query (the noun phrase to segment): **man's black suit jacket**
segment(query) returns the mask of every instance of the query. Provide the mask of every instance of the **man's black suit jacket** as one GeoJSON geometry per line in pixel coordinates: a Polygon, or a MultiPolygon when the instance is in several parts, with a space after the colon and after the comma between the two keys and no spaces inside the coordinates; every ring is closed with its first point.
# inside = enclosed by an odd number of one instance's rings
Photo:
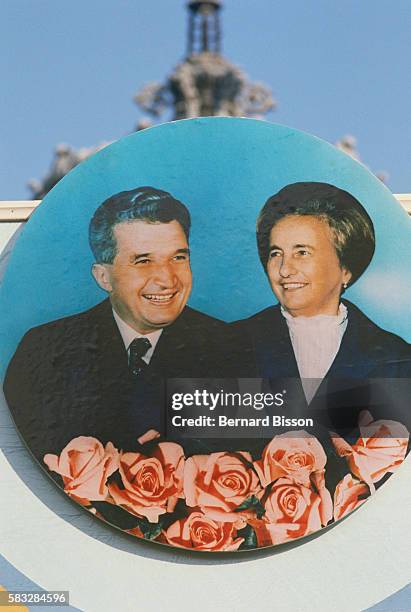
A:
{"type": "Polygon", "coordinates": [[[344,300],[348,313],[348,323],[337,355],[309,405],[304,394],[287,324],[279,305],[268,308],[247,319],[234,323],[235,328],[248,337],[254,354],[254,375],[269,379],[272,390],[279,390],[284,385],[288,393],[283,415],[310,416],[320,425],[346,435],[351,432],[356,436],[358,415],[361,410],[368,409],[375,418],[397,418],[409,424],[411,412],[409,407],[411,372],[411,346],[399,337],[380,328],[369,319],[352,303],[344,300]]]}
{"type": "Polygon", "coordinates": [[[134,450],[138,436],[152,428],[164,433],[164,386],[166,378],[212,378],[235,377],[238,373],[239,356],[236,345],[228,337],[228,326],[220,321],[187,307],[174,323],[164,328],[149,365],[141,377],[134,379],[128,373],[128,359],[120,333],[114,319],[110,302],[106,300],[89,310],[31,329],[21,341],[8,367],[4,385],[5,395],[17,427],[33,454],[41,461],[46,453],[59,453],[72,438],[81,435],[97,437],[103,444],[111,440],[119,449],[134,450]]]}

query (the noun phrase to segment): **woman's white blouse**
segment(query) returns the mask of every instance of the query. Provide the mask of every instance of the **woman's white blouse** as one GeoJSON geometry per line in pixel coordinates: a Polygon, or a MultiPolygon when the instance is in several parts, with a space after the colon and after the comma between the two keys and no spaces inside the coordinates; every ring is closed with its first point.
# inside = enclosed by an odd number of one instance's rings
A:
{"type": "Polygon", "coordinates": [[[330,368],[339,350],[342,339],[347,327],[348,321],[347,308],[341,302],[337,315],[318,315],[311,317],[293,317],[281,307],[282,314],[286,320],[305,395],[308,403],[312,400],[322,380],[330,368]]]}

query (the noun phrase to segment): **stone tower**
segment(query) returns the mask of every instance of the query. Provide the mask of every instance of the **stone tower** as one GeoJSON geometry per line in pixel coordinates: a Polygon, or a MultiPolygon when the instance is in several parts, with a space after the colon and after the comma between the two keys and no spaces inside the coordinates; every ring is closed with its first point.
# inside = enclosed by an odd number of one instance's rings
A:
{"type": "Polygon", "coordinates": [[[170,120],[202,116],[244,116],[261,117],[275,107],[275,102],[268,87],[260,83],[251,83],[242,70],[228,61],[221,53],[222,44],[220,23],[222,4],[219,0],[197,0],[187,2],[188,16],[188,29],[186,57],[167,78],[164,83],[148,83],[135,97],[138,106],[152,117],[157,119],[167,115],[170,120]]]}
{"type": "MultiPolygon", "coordinates": [[[[264,84],[249,82],[242,70],[229,62],[221,53],[222,40],[220,22],[223,3],[218,0],[199,0],[187,2],[188,22],[188,32],[185,58],[166,79],[163,83],[149,83],[135,95],[136,104],[151,118],[142,119],[134,129],[140,130],[151,125],[152,121],[165,120],[173,120],[199,116],[244,116],[261,117],[276,106],[270,91],[264,84]]],[[[42,199],[51,188],[76,165],[90,155],[108,144],[104,142],[97,146],[87,148],[75,149],[65,144],[61,144],[56,147],[50,170],[43,180],[33,180],[28,183],[34,199],[42,199]]]]}

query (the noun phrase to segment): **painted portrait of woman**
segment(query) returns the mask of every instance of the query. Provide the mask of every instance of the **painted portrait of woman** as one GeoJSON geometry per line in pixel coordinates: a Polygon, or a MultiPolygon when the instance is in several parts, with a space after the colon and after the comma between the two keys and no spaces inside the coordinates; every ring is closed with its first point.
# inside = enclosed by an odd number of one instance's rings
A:
{"type": "Polygon", "coordinates": [[[235,324],[250,336],[255,358],[256,375],[271,379],[288,378],[298,382],[293,404],[302,412],[309,410],[317,416],[322,423],[344,430],[354,428],[360,409],[377,407],[369,406],[373,396],[369,385],[363,382],[372,378],[391,378],[408,376],[411,371],[411,346],[398,336],[379,327],[354,304],[343,298],[344,291],[358,280],[371,262],[375,249],[375,235],[372,220],[358,200],[351,194],[333,185],[320,182],[300,182],[288,185],[267,200],[260,212],[257,222],[257,243],[259,257],[273,292],[279,303],[235,324]]]}

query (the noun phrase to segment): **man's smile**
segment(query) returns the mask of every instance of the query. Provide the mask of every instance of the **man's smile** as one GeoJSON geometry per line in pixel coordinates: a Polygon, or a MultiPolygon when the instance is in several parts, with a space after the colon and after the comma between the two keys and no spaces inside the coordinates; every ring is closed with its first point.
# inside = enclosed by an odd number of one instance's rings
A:
{"type": "Polygon", "coordinates": [[[147,333],[172,324],[183,311],[191,291],[192,280],[187,239],[182,226],[178,221],[151,223],[138,220],[116,224],[114,231],[117,245],[117,253],[112,264],[108,264],[102,269],[107,278],[106,289],[109,293],[112,306],[123,321],[140,333],[147,333]]]}
{"type": "Polygon", "coordinates": [[[166,304],[170,302],[178,293],[178,291],[175,291],[170,293],[164,294],[166,293],[152,294],[144,294],[143,297],[148,300],[152,303],[157,304],[166,304]]]}

